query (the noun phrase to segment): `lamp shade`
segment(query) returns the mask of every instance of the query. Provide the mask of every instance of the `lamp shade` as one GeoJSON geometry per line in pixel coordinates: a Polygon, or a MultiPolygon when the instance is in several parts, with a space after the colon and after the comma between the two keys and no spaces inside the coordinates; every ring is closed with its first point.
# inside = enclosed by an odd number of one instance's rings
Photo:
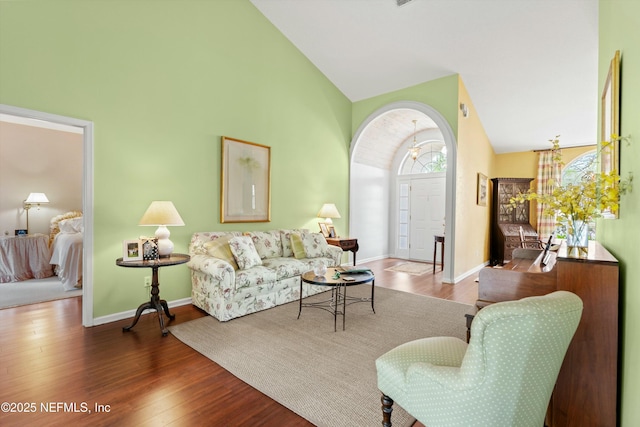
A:
{"type": "Polygon", "coordinates": [[[162,226],[160,225],[168,226],[185,226],[184,222],[175,207],[171,201],[153,201],[148,208],[141,219],[138,225],[153,226],[162,226]]]}
{"type": "Polygon", "coordinates": [[[334,218],[341,218],[341,217],[334,203],[327,203],[322,206],[322,207],[316,216],[326,218],[326,222],[331,223],[331,219],[334,218]]]}
{"type": "Polygon", "coordinates": [[[24,203],[33,204],[49,203],[48,199],[44,193],[30,193],[24,203]]]}
{"type": "Polygon", "coordinates": [[[169,239],[170,233],[166,226],[181,226],[185,225],[177,210],[171,201],[153,201],[141,219],[139,225],[150,226],[159,226],[154,235],[158,238],[158,253],[160,257],[169,257],[173,251],[174,247],[173,242],[169,239]]]}

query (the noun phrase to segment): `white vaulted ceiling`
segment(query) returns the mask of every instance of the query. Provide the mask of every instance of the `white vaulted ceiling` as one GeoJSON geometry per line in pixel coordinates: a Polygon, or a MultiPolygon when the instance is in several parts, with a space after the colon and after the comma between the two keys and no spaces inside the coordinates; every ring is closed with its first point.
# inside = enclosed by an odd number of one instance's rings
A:
{"type": "MultiPolygon", "coordinates": [[[[353,102],[453,74],[461,76],[495,151],[501,153],[547,148],[549,139],[560,134],[563,147],[596,143],[598,92],[597,70],[598,48],[598,0],[413,0],[399,8],[394,0],[250,0],[260,11],[353,102]]],[[[411,117],[399,115],[400,127],[412,127],[411,117]]]]}

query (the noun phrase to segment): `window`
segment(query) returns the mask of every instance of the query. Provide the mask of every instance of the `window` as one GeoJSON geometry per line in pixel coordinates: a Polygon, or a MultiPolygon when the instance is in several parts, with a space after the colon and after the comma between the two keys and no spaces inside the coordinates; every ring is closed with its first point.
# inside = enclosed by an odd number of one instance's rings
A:
{"type": "Polygon", "coordinates": [[[597,173],[596,151],[590,151],[578,157],[565,166],[562,171],[562,185],[573,184],[579,183],[585,176],[597,173]]]}
{"type": "MultiPolygon", "coordinates": [[[[563,186],[578,183],[587,176],[592,175],[597,173],[597,152],[595,151],[590,151],[579,156],[570,162],[562,169],[561,182],[563,186]]],[[[562,238],[566,237],[566,224],[559,224],[556,230],[556,237],[562,238]]],[[[593,222],[589,224],[589,239],[591,240],[595,239],[596,224],[593,222]]]]}
{"type": "Polygon", "coordinates": [[[419,156],[415,161],[407,154],[401,166],[399,175],[446,172],[447,156],[446,146],[442,141],[431,141],[419,144],[420,150],[419,156]]]}

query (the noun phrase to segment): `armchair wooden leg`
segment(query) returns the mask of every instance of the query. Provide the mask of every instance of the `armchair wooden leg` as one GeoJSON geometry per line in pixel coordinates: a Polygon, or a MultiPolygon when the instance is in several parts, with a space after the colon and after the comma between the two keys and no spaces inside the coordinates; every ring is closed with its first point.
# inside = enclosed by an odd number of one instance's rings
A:
{"type": "Polygon", "coordinates": [[[392,427],[391,418],[391,414],[393,410],[392,406],[394,402],[391,398],[383,394],[381,398],[382,406],[383,417],[382,426],[385,427],[392,427]]]}

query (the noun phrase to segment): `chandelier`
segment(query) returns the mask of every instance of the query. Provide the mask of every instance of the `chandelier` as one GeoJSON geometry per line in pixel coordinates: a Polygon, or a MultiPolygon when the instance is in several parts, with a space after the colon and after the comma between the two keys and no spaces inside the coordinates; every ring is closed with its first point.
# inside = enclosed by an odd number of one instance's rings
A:
{"type": "Polygon", "coordinates": [[[414,125],[413,142],[412,146],[409,148],[409,152],[411,157],[414,161],[416,160],[418,156],[420,151],[420,147],[417,145],[416,138],[416,126],[417,120],[413,119],[415,120],[412,120],[414,125]]]}

